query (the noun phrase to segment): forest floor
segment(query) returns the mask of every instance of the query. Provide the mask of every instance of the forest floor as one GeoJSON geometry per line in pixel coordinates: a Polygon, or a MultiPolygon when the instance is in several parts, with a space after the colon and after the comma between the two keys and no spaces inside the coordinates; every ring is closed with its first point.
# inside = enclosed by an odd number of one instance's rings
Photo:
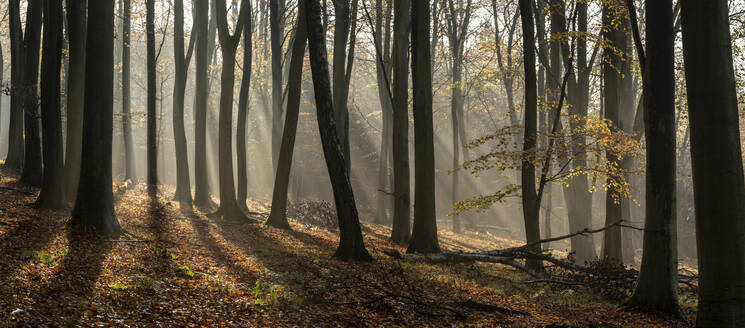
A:
{"type": "MultiPolygon", "coordinates": [[[[602,298],[583,286],[560,285],[529,282],[532,278],[512,268],[494,264],[433,265],[402,262],[389,258],[383,250],[406,250],[388,242],[389,228],[365,222],[363,230],[367,247],[376,260],[368,263],[342,262],[332,258],[338,238],[334,230],[291,219],[292,232],[253,223],[242,224],[219,222],[202,215],[185,216],[170,199],[171,191],[165,189],[153,197],[142,184],[126,190],[117,189],[116,214],[127,234],[113,238],[81,234],[66,228],[69,212],[39,210],[30,205],[38,191],[15,183],[17,176],[0,168],[0,326],[113,326],[308,327],[345,326],[349,327],[400,326],[551,327],[688,327],[693,320],[694,306],[683,301],[687,323],[618,310],[619,303],[602,298]]],[[[519,242],[476,233],[458,235],[442,231],[439,242],[444,249],[470,251],[516,246],[519,242]]],[[[249,209],[257,214],[268,211],[264,205],[256,203],[249,209]]]]}

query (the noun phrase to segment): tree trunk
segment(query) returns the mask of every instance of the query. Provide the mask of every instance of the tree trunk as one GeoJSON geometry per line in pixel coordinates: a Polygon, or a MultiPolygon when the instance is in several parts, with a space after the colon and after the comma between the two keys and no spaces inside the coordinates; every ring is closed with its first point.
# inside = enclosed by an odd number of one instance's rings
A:
{"type": "Polygon", "coordinates": [[[63,145],[60,106],[60,85],[61,63],[62,33],[62,2],[54,0],[44,0],[44,29],[44,38],[42,52],[41,83],[41,96],[43,151],[43,160],[44,164],[42,188],[36,201],[42,208],[59,209],[66,207],[62,180],[63,174],[63,145]]]}
{"type": "MultiPolygon", "coordinates": [[[[605,106],[604,117],[610,125],[611,132],[617,130],[620,124],[621,90],[621,76],[618,71],[624,60],[621,55],[606,46],[603,57],[604,102],[605,106]]],[[[624,17],[622,4],[617,0],[603,3],[602,13],[603,17],[603,27],[608,30],[602,34],[605,43],[618,49],[627,49],[625,32],[628,22],[624,17]]],[[[606,225],[621,221],[621,210],[619,189],[620,177],[610,172],[606,180],[606,225]]],[[[623,262],[621,227],[614,227],[604,231],[604,241],[601,258],[619,262],[623,262]]],[[[620,157],[608,148],[606,155],[607,165],[614,167],[620,167],[620,157]]]]}
{"type": "Polygon", "coordinates": [[[190,211],[192,202],[189,172],[187,143],[186,139],[184,123],[184,103],[186,86],[189,63],[193,46],[194,35],[190,37],[188,55],[184,55],[184,33],[183,29],[184,21],[184,15],[183,0],[176,0],[174,9],[175,13],[174,20],[174,58],[175,74],[173,100],[173,124],[177,182],[174,199],[180,202],[181,211],[190,211]]]}
{"type": "Polygon", "coordinates": [[[273,171],[275,173],[278,163],[282,126],[281,126],[282,110],[282,45],[284,34],[284,27],[282,22],[285,8],[285,0],[275,0],[270,2],[270,32],[271,54],[272,101],[272,151],[273,171]]]}
{"type": "Polygon", "coordinates": [[[216,6],[217,13],[216,17],[217,29],[222,57],[221,84],[219,116],[219,146],[218,146],[220,205],[218,213],[224,220],[239,221],[244,221],[248,219],[237,204],[233,177],[234,173],[232,151],[232,114],[235,73],[235,55],[242,31],[246,14],[245,5],[248,0],[242,0],[240,15],[234,34],[230,34],[227,18],[226,4],[222,1],[217,1],[216,6]]]}
{"type": "Polygon", "coordinates": [[[332,185],[339,223],[340,241],[338,248],[334,256],[342,260],[371,260],[372,258],[365,247],[354,197],[351,184],[345,168],[344,159],[336,132],[335,122],[333,116],[333,105],[325,44],[324,32],[321,19],[321,7],[318,0],[304,0],[307,22],[309,51],[317,113],[317,117],[323,150],[332,185]]]}
{"type": "MultiPolygon", "coordinates": [[[[537,99],[535,63],[535,46],[533,16],[530,0],[520,0],[519,2],[523,32],[523,46],[525,91],[524,138],[523,151],[529,151],[535,148],[537,136],[537,99]]],[[[530,244],[540,240],[539,216],[540,204],[535,185],[535,165],[530,161],[523,158],[521,171],[522,199],[523,212],[526,234],[526,242],[530,244]]],[[[531,271],[538,272],[543,271],[541,260],[528,260],[526,265],[531,271]]],[[[530,251],[540,252],[540,245],[536,245],[530,251]]]]}
{"type": "Polygon", "coordinates": [[[440,249],[437,234],[435,192],[435,171],[432,95],[432,72],[430,46],[430,11],[429,0],[418,0],[413,3],[411,16],[412,20],[412,73],[414,109],[415,157],[415,188],[414,221],[412,234],[407,253],[439,253],[440,249]]]}
{"type": "Polygon", "coordinates": [[[125,179],[129,180],[136,184],[137,180],[133,136],[132,130],[131,103],[131,94],[130,85],[131,67],[130,63],[131,55],[131,37],[130,33],[131,19],[131,0],[121,0],[123,3],[123,13],[122,58],[122,125],[125,154],[125,179]]]}
{"type": "MultiPolygon", "coordinates": [[[[67,115],[66,120],[66,139],[64,171],[64,191],[67,204],[75,201],[80,174],[83,114],[85,67],[86,10],[86,0],[66,0],[67,29],[68,43],[67,91],[66,98],[67,103],[66,110],[67,115]]],[[[122,65],[122,84],[123,88],[122,97],[124,102],[124,78],[127,66],[122,65]]],[[[123,115],[123,121],[127,120],[127,116],[123,115]]],[[[126,4],[129,0],[123,0],[126,4]]]]}
{"type": "Polygon", "coordinates": [[[394,9],[393,52],[392,56],[393,70],[393,82],[392,86],[393,96],[393,146],[394,180],[394,204],[393,227],[391,237],[394,243],[403,244],[408,243],[410,236],[410,179],[408,141],[408,53],[409,0],[394,0],[394,9]]]}
{"type": "Polygon", "coordinates": [[[207,158],[206,139],[207,105],[209,93],[208,88],[209,42],[208,35],[208,22],[209,4],[209,0],[195,0],[194,5],[197,6],[195,12],[196,16],[194,28],[196,36],[195,57],[195,96],[194,109],[195,131],[195,184],[194,205],[200,210],[204,212],[210,212],[214,210],[215,206],[210,197],[210,189],[207,168],[207,158]]]}
{"type": "Polygon", "coordinates": [[[381,149],[379,154],[378,177],[378,189],[376,193],[376,216],[375,223],[384,224],[390,223],[389,211],[390,207],[390,196],[393,185],[392,176],[390,172],[391,163],[392,133],[391,125],[392,117],[392,103],[390,87],[391,66],[390,61],[390,22],[391,18],[390,11],[391,6],[387,6],[385,15],[383,9],[383,1],[376,1],[375,41],[376,53],[376,79],[378,88],[378,96],[381,107],[381,120],[382,124],[381,133],[381,149]],[[382,24],[385,20],[385,26],[382,24]]]}
{"type": "Polygon", "coordinates": [[[288,83],[288,95],[287,108],[279,155],[279,159],[274,183],[270,214],[266,225],[284,229],[290,229],[286,214],[288,191],[297,127],[301,97],[302,72],[307,39],[307,30],[304,6],[299,6],[298,11],[298,19],[292,49],[292,53],[288,83]]]}
{"type": "Polygon", "coordinates": [[[678,264],[677,259],[676,196],[676,136],[675,113],[674,36],[673,28],[672,1],[646,2],[645,8],[647,17],[646,62],[643,81],[645,102],[645,127],[647,164],[646,171],[646,215],[642,263],[637,284],[630,300],[629,305],[653,312],[665,312],[681,318],[678,302],[677,287],[678,264]]]}
{"type": "Polygon", "coordinates": [[[738,122],[738,107],[734,73],[728,14],[728,2],[724,0],[698,1],[684,0],[681,8],[684,58],[690,120],[691,160],[693,180],[699,276],[699,297],[696,327],[745,327],[745,249],[745,189],[738,122]]]}
{"type": "Polygon", "coordinates": [[[111,164],[113,117],[113,74],[114,0],[96,0],[89,3],[87,29],[97,33],[87,33],[86,46],[86,65],[84,110],[80,184],[70,224],[97,231],[104,234],[120,234],[122,230],[114,213],[111,164]]]}
{"type": "Polygon", "coordinates": [[[24,115],[24,130],[25,144],[22,175],[20,181],[33,186],[41,186],[42,174],[42,166],[41,143],[40,138],[38,88],[39,58],[42,23],[42,0],[28,0],[26,26],[24,33],[23,46],[22,82],[21,87],[22,99],[22,107],[24,115]]]}
{"type": "Polygon", "coordinates": [[[253,45],[252,6],[250,0],[247,4],[248,12],[244,28],[244,33],[243,44],[244,50],[242,68],[243,70],[240,90],[236,140],[237,164],[237,199],[238,205],[242,208],[246,208],[246,203],[248,187],[248,182],[246,144],[246,130],[247,118],[250,111],[250,91],[252,71],[252,65],[253,45]]]}
{"type": "Polygon", "coordinates": [[[348,92],[348,87],[345,68],[346,66],[347,42],[349,38],[350,26],[350,0],[338,0],[334,2],[335,18],[333,60],[333,91],[334,111],[337,131],[345,160],[345,164],[348,175],[350,175],[350,155],[349,132],[349,115],[347,106],[348,92]]]}
{"type": "Polygon", "coordinates": [[[19,172],[23,167],[24,153],[23,128],[23,110],[21,106],[21,101],[22,93],[19,91],[22,83],[23,51],[23,41],[19,0],[10,0],[8,5],[9,9],[9,30],[11,54],[11,85],[8,139],[8,150],[6,158],[5,165],[11,169],[19,172]]]}
{"type": "Polygon", "coordinates": [[[156,105],[156,94],[157,90],[156,79],[156,66],[154,18],[155,13],[154,0],[146,0],[146,32],[147,64],[147,183],[150,185],[158,185],[157,168],[157,128],[156,105]]]}

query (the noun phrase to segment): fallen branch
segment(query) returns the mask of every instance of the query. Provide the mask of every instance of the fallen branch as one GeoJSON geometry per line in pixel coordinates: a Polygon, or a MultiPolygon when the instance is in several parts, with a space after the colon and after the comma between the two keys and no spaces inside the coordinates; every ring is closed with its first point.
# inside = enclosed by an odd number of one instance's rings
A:
{"type": "Polygon", "coordinates": [[[582,230],[571,233],[566,235],[543,239],[521,246],[505,250],[505,251],[510,250],[527,249],[532,247],[538,245],[546,243],[558,241],[574,237],[574,236],[597,233],[601,232],[613,227],[625,227],[643,231],[644,229],[629,225],[624,224],[625,220],[621,220],[598,229],[592,229],[586,228],[582,230]]]}

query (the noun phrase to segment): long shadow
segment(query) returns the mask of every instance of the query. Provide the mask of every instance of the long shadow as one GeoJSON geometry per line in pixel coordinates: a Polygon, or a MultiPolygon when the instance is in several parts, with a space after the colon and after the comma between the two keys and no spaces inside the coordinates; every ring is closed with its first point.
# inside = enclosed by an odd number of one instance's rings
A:
{"type": "Polygon", "coordinates": [[[32,291],[28,300],[22,303],[27,312],[13,319],[28,326],[38,326],[54,322],[59,325],[77,325],[82,315],[87,311],[95,314],[95,301],[91,295],[95,284],[103,269],[103,263],[112,248],[112,243],[107,241],[101,236],[95,234],[69,229],[68,235],[69,247],[66,254],[57,256],[63,257],[56,273],[46,284],[40,285],[32,291]]]}

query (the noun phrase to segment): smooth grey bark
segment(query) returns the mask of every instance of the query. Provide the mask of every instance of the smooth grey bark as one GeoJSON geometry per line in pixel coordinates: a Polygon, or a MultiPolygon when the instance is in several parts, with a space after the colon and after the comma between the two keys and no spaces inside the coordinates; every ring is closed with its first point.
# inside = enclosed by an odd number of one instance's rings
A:
{"type": "Polygon", "coordinates": [[[24,152],[23,129],[23,110],[21,106],[21,100],[22,94],[20,91],[22,82],[23,52],[23,41],[19,0],[10,0],[8,5],[9,9],[9,29],[11,56],[11,83],[9,123],[8,138],[8,149],[5,163],[6,167],[19,172],[23,168],[24,152]]]}
{"type": "MultiPolygon", "coordinates": [[[[611,130],[619,130],[621,99],[622,95],[621,88],[621,77],[618,70],[624,62],[620,55],[607,46],[612,46],[618,49],[626,49],[626,39],[625,31],[629,22],[624,17],[625,13],[619,1],[603,2],[602,15],[603,28],[608,29],[602,34],[606,47],[603,53],[604,111],[604,117],[610,125],[611,130]]],[[[606,225],[618,222],[621,218],[621,209],[618,185],[620,177],[609,174],[606,180],[606,212],[605,221],[606,225]]],[[[619,262],[623,262],[621,228],[616,226],[608,229],[604,233],[602,252],[601,258],[619,262]]],[[[609,165],[616,167],[620,165],[619,155],[610,150],[606,150],[606,159],[609,165]]]]}
{"type": "Polygon", "coordinates": [[[122,54],[121,58],[122,62],[122,125],[125,154],[125,179],[129,180],[136,184],[137,181],[132,127],[131,106],[131,47],[130,43],[131,37],[130,33],[131,27],[131,0],[123,0],[122,35],[122,54]]]}
{"type": "Polygon", "coordinates": [[[738,108],[728,14],[728,2],[724,0],[698,1],[683,0],[681,5],[683,48],[690,123],[690,144],[693,181],[699,276],[699,297],[696,327],[745,327],[745,212],[745,180],[743,173],[740,138],[738,123],[738,108]]]}
{"type": "MultiPolygon", "coordinates": [[[[458,2],[457,10],[453,0],[448,0],[449,15],[447,21],[450,50],[451,54],[450,58],[452,70],[451,102],[452,138],[453,152],[452,171],[451,196],[451,201],[454,205],[458,200],[460,196],[460,170],[458,170],[461,164],[461,151],[466,151],[463,146],[466,142],[464,124],[464,111],[465,95],[463,91],[463,64],[466,34],[467,32],[471,14],[471,0],[467,0],[465,6],[462,1],[458,2]]],[[[459,214],[453,214],[453,232],[457,233],[461,233],[461,219],[459,214]]]]}
{"type": "Polygon", "coordinates": [[[97,33],[87,33],[86,42],[86,60],[85,93],[83,121],[83,133],[80,183],[75,204],[69,224],[75,226],[105,234],[120,234],[122,230],[114,211],[113,201],[111,164],[113,119],[113,69],[114,65],[113,54],[114,30],[114,0],[95,0],[88,4],[88,18],[87,29],[97,33]]]}
{"type": "Polygon", "coordinates": [[[307,40],[307,30],[304,6],[299,6],[298,11],[298,19],[292,45],[292,55],[289,70],[287,107],[277,169],[274,182],[271,211],[266,224],[277,228],[290,229],[286,212],[290,177],[297,127],[301,97],[302,72],[307,40]]]}
{"type": "Polygon", "coordinates": [[[390,87],[391,65],[390,51],[391,37],[391,14],[392,6],[388,4],[384,13],[383,0],[377,0],[375,9],[376,13],[374,41],[376,49],[376,76],[378,95],[381,107],[381,146],[378,167],[378,189],[376,193],[376,215],[375,222],[381,224],[391,223],[389,214],[393,184],[393,177],[391,173],[392,159],[392,117],[393,111],[390,87]]]}
{"type": "Polygon", "coordinates": [[[435,170],[432,92],[432,73],[430,43],[430,9],[429,0],[417,0],[413,2],[411,14],[412,34],[411,38],[412,48],[412,72],[414,112],[415,154],[415,182],[414,223],[407,253],[440,253],[440,249],[437,234],[435,192],[435,170]]]}
{"type": "MultiPolygon", "coordinates": [[[[67,82],[66,107],[66,140],[64,170],[64,191],[67,204],[75,201],[79,181],[82,149],[82,128],[83,120],[85,65],[86,12],[87,0],[66,0],[67,34],[68,48],[67,75],[65,81],[67,82]]],[[[123,64],[122,86],[124,86],[125,67],[123,64]]],[[[122,93],[124,101],[124,87],[122,93]]],[[[122,120],[127,120],[125,115],[122,120]]],[[[130,0],[122,0],[126,3],[130,0]]]]}
{"type": "Polygon", "coordinates": [[[220,205],[217,214],[225,220],[240,221],[249,220],[237,204],[233,177],[232,138],[232,114],[235,73],[235,56],[247,15],[246,10],[246,0],[242,0],[240,12],[234,33],[231,34],[228,26],[226,4],[222,1],[216,1],[216,14],[217,31],[222,58],[220,104],[219,113],[219,141],[218,152],[220,189],[220,205]]]}
{"type": "Polygon", "coordinates": [[[343,260],[371,260],[372,258],[365,247],[351,183],[345,169],[344,159],[336,132],[335,122],[333,116],[333,103],[323,27],[321,19],[321,7],[318,0],[303,0],[300,5],[305,5],[308,33],[309,52],[317,111],[317,115],[323,151],[332,185],[339,225],[340,237],[339,247],[333,256],[343,260]]]}
{"type": "Polygon", "coordinates": [[[41,186],[42,176],[42,162],[40,132],[40,119],[38,94],[39,70],[39,58],[42,24],[42,0],[28,0],[26,24],[23,40],[22,61],[21,105],[24,116],[24,156],[22,174],[19,182],[34,186],[41,186]]]}
{"type": "Polygon", "coordinates": [[[66,207],[63,185],[63,144],[60,103],[60,86],[62,42],[62,2],[55,0],[44,0],[43,9],[43,36],[41,74],[41,97],[43,157],[43,173],[42,186],[36,204],[44,208],[53,209],[61,209],[66,207]]]}
{"type": "MultiPolygon", "coordinates": [[[[530,0],[520,0],[519,4],[523,34],[523,45],[525,92],[524,135],[523,151],[530,151],[536,147],[537,137],[537,100],[535,54],[535,42],[532,5],[530,0]]],[[[523,214],[526,234],[526,242],[530,244],[540,240],[539,216],[540,200],[536,192],[535,177],[535,165],[529,160],[523,158],[521,172],[523,214]]],[[[534,271],[543,271],[543,266],[541,260],[528,260],[525,266],[534,271]]],[[[540,244],[530,249],[536,252],[540,252],[540,244]]]]}
{"type": "Polygon", "coordinates": [[[345,158],[346,167],[349,175],[351,167],[349,125],[349,114],[347,105],[349,90],[349,75],[346,73],[351,70],[353,63],[353,53],[355,45],[355,32],[351,25],[357,23],[352,20],[356,20],[357,0],[351,2],[349,0],[334,1],[334,8],[336,15],[334,31],[333,68],[333,83],[334,111],[337,130],[337,133],[342,144],[342,151],[345,158]],[[349,40],[349,49],[347,46],[349,40]]]}
{"type": "Polygon", "coordinates": [[[173,122],[174,140],[176,163],[175,162],[177,179],[176,190],[174,197],[180,204],[181,211],[190,211],[192,204],[191,190],[189,172],[187,142],[186,138],[184,122],[184,112],[185,92],[189,65],[193,49],[194,33],[190,35],[189,47],[186,54],[184,52],[184,9],[183,0],[175,0],[174,5],[174,67],[175,73],[173,99],[173,113],[172,118],[173,122]]]}
{"type": "Polygon", "coordinates": [[[209,95],[208,86],[209,46],[210,43],[208,29],[208,15],[210,8],[208,0],[194,0],[195,12],[196,15],[194,28],[196,36],[195,55],[195,99],[194,103],[195,137],[195,182],[194,205],[200,210],[204,212],[212,212],[216,206],[210,197],[210,188],[207,170],[206,127],[207,119],[207,104],[209,95]]]}
{"type": "Polygon", "coordinates": [[[276,171],[278,161],[282,127],[281,120],[283,114],[282,103],[282,46],[284,34],[284,23],[283,25],[285,6],[285,0],[275,0],[270,2],[270,37],[271,55],[272,103],[272,152],[273,172],[276,171]]]}
{"type": "Polygon", "coordinates": [[[237,168],[237,199],[238,205],[242,208],[246,208],[246,202],[248,191],[247,152],[246,148],[247,128],[247,118],[250,111],[250,92],[252,72],[253,40],[253,17],[251,0],[247,4],[247,16],[245,20],[243,43],[244,50],[242,65],[243,70],[239,95],[239,103],[236,138],[237,168]]]}
{"type": "Polygon", "coordinates": [[[408,140],[408,61],[409,0],[394,0],[393,49],[392,55],[393,73],[392,89],[393,93],[393,129],[392,133],[393,143],[392,151],[394,178],[394,201],[393,228],[391,234],[392,241],[399,244],[404,244],[408,243],[410,236],[410,178],[408,140]]]}
{"type": "Polygon", "coordinates": [[[156,96],[157,89],[156,80],[156,66],[155,41],[154,18],[155,13],[154,0],[146,0],[146,48],[147,76],[147,142],[146,146],[147,150],[147,183],[150,185],[158,185],[157,168],[157,129],[156,96]]]}
{"type": "Polygon", "coordinates": [[[668,313],[677,317],[682,317],[678,303],[678,276],[676,209],[676,143],[675,98],[674,42],[672,1],[650,1],[645,3],[646,17],[646,62],[643,80],[644,94],[646,150],[646,191],[645,226],[642,262],[636,286],[627,306],[643,309],[647,311],[668,313]]]}

